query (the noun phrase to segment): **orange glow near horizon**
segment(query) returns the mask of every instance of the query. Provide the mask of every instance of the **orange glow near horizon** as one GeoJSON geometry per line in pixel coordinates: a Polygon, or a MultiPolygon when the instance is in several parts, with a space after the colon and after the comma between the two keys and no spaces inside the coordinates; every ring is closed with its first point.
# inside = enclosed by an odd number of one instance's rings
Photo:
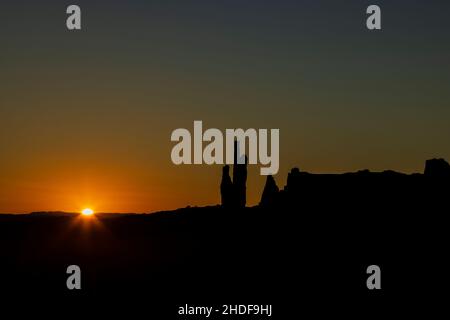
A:
{"type": "MultiPolygon", "coordinates": [[[[219,205],[222,164],[175,165],[171,159],[172,148],[180,142],[170,141],[173,130],[184,128],[189,131],[194,142],[194,119],[203,121],[202,135],[209,129],[215,128],[226,134],[226,128],[280,129],[279,172],[274,178],[278,187],[282,190],[292,167],[310,173],[335,173],[392,170],[407,173],[423,172],[425,160],[438,157],[450,161],[450,93],[448,89],[450,44],[439,42],[450,34],[450,23],[444,23],[442,6],[431,5],[423,17],[423,25],[414,32],[404,26],[403,6],[391,4],[399,19],[391,19],[395,33],[367,36],[363,27],[349,27],[355,16],[353,4],[336,17],[317,6],[295,1],[288,5],[273,1],[258,5],[257,15],[252,6],[243,6],[237,1],[193,5],[171,8],[164,2],[124,1],[101,14],[96,5],[83,1],[83,9],[98,17],[89,21],[90,32],[65,32],[63,10],[49,1],[25,13],[21,0],[0,4],[8,15],[6,23],[15,28],[1,28],[2,48],[0,62],[0,213],[22,214],[58,211],[73,213],[84,222],[93,221],[80,213],[85,208],[92,208],[96,213],[90,217],[101,219],[102,213],[148,213],[192,206],[219,205]],[[315,19],[326,19],[333,25],[341,20],[347,23],[330,31],[315,19]],[[302,20],[297,18],[303,7],[307,13],[302,20]],[[115,35],[133,35],[124,40],[115,35]],[[109,23],[120,16],[120,23],[109,23]],[[409,50],[423,45],[424,50],[409,50]]],[[[260,202],[267,178],[258,172],[264,164],[248,166],[247,204],[252,207],[260,202]]],[[[415,5],[407,11],[418,15],[423,5],[415,5]]],[[[209,143],[202,140],[202,153],[209,143]]]]}
{"type": "Polygon", "coordinates": [[[90,208],[86,208],[82,210],[81,213],[85,216],[90,216],[94,214],[94,210],[93,210],[90,208]]]}
{"type": "Polygon", "coordinates": [[[208,187],[220,181],[220,174],[221,170],[219,166],[201,168],[197,167],[174,167],[170,160],[163,164],[143,163],[135,159],[121,158],[116,155],[99,160],[93,152],[88,161],[77,159],[76,155],[71,153],[67,155],[63,152],[58,156],[51,154],[41,154],[31,162],[24,164],[10,165],[0,181],[0,213],[26,213],[38,211],[57,211],[81,213],[84,208],[92,208],[95,212],[116,213],[147,213],[162,210],[169,210],[192,205],[204,205],[215,204],[220,201],[218,189],[208,187]],[[43,158],[50,159],[54,156],[58,158],[57,162],[45,162],[43,158]],[[201,192],[197,190],[206,190],[201,192]]]}

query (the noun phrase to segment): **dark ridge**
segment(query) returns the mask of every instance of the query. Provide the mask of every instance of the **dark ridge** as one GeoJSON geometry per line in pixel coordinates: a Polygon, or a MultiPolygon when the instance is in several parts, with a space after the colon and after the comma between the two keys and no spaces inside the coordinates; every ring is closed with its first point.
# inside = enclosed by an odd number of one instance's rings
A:
{"type": "Polygon", "coordinates": [[[426,161],[425,169],[423,174],[418,173],[406,174],[388,170],[381,172],[372,172],[366,169],[354,172],[339,174],[313,174],[306,172],[302,172],[297,168],[293,168],[288,175],[287,179],[287,183],[282,190],[279,190],[272,176],[268,176],[266,182],[260,202],[260,206],[268,206],[281,207],[285,205],[301,205],[301,201],[307,201],[314,198],[318,199],[322,197],[323,200],[330,198],[336,197],[344,192],[358,200],[358,198],[368,200],[369,197],[378,193],[383,194],[390,192],[404,192],[412,195],[419,190],[426,192],[425,188],[432,188],[437,185],[442,186],[443,184],[447,186],[450,175],[450,165],[443,159],[432,159],[426,161]]]}
{"type": "Polygon", "coordinates": [[[345,305],[372,305],[375,295],[377,309],[387,298],[396,303],[399,296],[410,302],[424,295],[431,297],[447,286],[445,275],[450,266],[446,254],[448,250],[448,210],[449,180],[446,176],[446,166],[440,161],[424,174],[404,174],[388,171],[373,173],[367,170],[344,174],[310,174],[295,168],[288,174],[286,184],[280,191],[272,177],[268,176],[259,207],[242,207],[243,193],[230,194],[232,206],[189,207],[149,214],[97,215],[92,219],[61,213],[37,213],[30,215],[0,216],[0,272],[3,276],[1,286],[8,295],[40,297],[54,296],[65,297],[72,303],[75,295],[97,303],[99,298],[114,297],[123,302],[129,299],[134,307],[140,297],[155,308],[169,302],[171,306],[162,308],[166,314],[177,305],[193,301],[206,301],[220,305],[233,301],[240,303],[272,303],[280,313],[296,314],[301,296],[302,309],[317,313],[322,310],[324,300],[331,309],[345,305]],[[381,295],[366,289],[366,268],[373,264],[379,265],[383,275],[381,295]],[[73,264],[79,265],[82,271],[82,290],[75,292],[66,289],[66,267],[73,264]]]}

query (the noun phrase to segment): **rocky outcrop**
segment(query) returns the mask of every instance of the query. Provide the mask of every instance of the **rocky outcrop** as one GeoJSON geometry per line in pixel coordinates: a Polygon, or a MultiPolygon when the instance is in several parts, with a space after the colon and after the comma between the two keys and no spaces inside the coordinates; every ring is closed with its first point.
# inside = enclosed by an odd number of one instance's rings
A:
{"type": "Polygon", "coordinates": [[[424,173],[425,176],[436,177],[450,177],[450,166],[448,162],[441,158],[439,159],[434,158],[436,159],[431,159],[426,161],[424,173]]]}
{"type": "Polygon", "coordinates": [[[277,203],[276,202],[278,197],[279,189],[273,177],[274,176],[268,175],[270,176],[267,176],[266,182],[262,195],[260,203],[260,206],[264,206],[267,207],[272,206],[277,203]]]}
{"type": "MultiPolygon", "coordinates": [[[[306,201],[320,203],[320,194],[326,194],[330,200],[333,196],[335,201],[340,201],[347,197],[355,197],[355,199],[371,199],[377,195],[379,190],[383,190],[387,198],[392,196],[397,188],[410,190],[422,185],[418,182],[423,182],[425,177],[440,178],[432,181],[441,181],[435,185],[441,186],[443,181],[447,187],[447,181],[450,177],[450,165],[443,159],[431,159],[426,161],[424,174],[405,174],[389,170],[382,172],[371,172],[367,170],[341,174],[313,174],[302,172],[297,168],[293,168],[288,174],[286,186],[280,191],[272,175],[267,177],[259,205],[263,207],[290,206],[296,206],[306,201]]],[[[245,208],[246,202],[247,157],[244,164],[238,164],[235,157],[233,168],[233,182],[230,177],[229,166],[223,168],[221,188],[222,206],[234,208],[245,208]]]]}
{"type": "Polygon", "coordinates": [[[233,185],[229,172],[230,167],[227,165],[223,167],[222,174],[222,178],[220,187],[221,195],[221,200],[222,206],[229,207],[231,207],[233,202],[233,185]]]}
{"type": "Polygon", "coordinates": [[[300,170],[297,168],[293,168],[289,174],[288,172],[287,184],[284,190],[287,192],[295,192],[300,189],[300,182],[301,184],[300,177],[300,170]]]}
{"type": "Polygon", "coordinates": [[[238,208],[242,208],[246,206],[246,192],[247,170],[248,160],[246,156],[243,164],[238,164],[237,157],[237,144],[235,141],[234,153],[233,176],[232,182],[229,173],[229,166],[224,166],[222,174],[221,191],[222,206],[227,207],[238,208]]]}

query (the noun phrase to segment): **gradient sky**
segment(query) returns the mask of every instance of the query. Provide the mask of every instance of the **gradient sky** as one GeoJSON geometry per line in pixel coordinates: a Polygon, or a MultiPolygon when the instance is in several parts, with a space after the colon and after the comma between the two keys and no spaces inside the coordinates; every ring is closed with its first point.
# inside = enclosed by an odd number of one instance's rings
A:
{"type": "MultiPolygon", "coordinates": [[[[140,212],[219,203],[220,166],[174,166],[170,158],[170,133],[177,128],[192,128],[193,120],[202,120],[205,128],[280,128],[280,170],[276,178],[280,187],[284,186],[288,170],[295,165],[308,172],[344,172],[367,168],[375,171],[390,169],[405,172],[423,172],[424,160],[434,157],[450,158],[450,1],[317,1],[250,0],[204,1],[16,1],[2,1],[0,15],[0,212],[25,212],[41,210],[75,211],[90,205],[98,211],[121,212],[140,212]],[[382,7],[382,31],[370,32],[365,27],[365,9],[371,3],[382,7]],[[72,32],[65,29],[66,6],[77,3],[82,9],[82,31],[72,32]]],[[[259,173],[259,165],[249,168],[248,194],[249,204],[258,203],[265,179],[259,173]]]]}

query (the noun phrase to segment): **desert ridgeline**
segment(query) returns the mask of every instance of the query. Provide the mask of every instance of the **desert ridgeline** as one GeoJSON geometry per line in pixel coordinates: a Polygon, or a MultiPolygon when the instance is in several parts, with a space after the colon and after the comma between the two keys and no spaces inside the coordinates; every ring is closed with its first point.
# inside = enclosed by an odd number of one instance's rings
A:
{"type": "Polygon", "coordinates": [[[384,297],[399,294],[413,294],[417,288],[430,291],[442,276],[435,268],[449,266],[443,254],[448,238],[446,223],[450,177],[450,167],[444,159],[433,159],[426,162],[424,173],[406,174],[391,171],[373,172],[366,170],[343,174],[310,174],[296,168],[292,169],[283,188],[279,188],[272,176],[268,176],[259,206],[246,207],[247,164],[234,164],[231,177],[229,165],[224,166],[220,189],[222,204],[205,207],[188,207],[177,210],[147,214],[98,214],[87,216],[75,213],[44,212],[21,215],[0,215],[0,249],[2,261],[3,287],[20,295],[38,292],[45,295],[72,296],[112,296],[126,298],[137,296],[160,301],[225,301],[230,297],[241,302],[256,299],[261,302],[280,301],[287,313],[294,306],[295,297],[285,290],[286,286],[303,293],[308,293],[306,300],[312,309],[318,296],[338,293],[339,298],[365,303],[369,294],[366,287],[367,267],[376,263],[383,271],[382,284],[384,297]],[[73,264],[81,269],[81,290],[67,290],[68,268],[73,264]]]}

